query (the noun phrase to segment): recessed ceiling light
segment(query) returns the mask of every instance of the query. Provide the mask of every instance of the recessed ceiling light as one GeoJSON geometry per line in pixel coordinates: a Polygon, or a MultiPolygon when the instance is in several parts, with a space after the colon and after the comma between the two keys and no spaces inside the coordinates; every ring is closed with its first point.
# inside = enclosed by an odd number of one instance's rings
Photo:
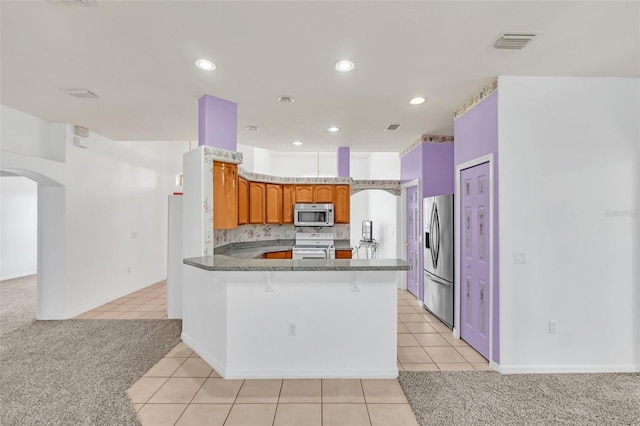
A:
{"type": "Polygon", "coordinates": [[[216,69],[216,65],[212,62],[208,60],[204,59],[199,59],[195,61],[195,64],[199,69],[207,71],[211,71],[216,69]]]}
{"type": "Polygon", "coordinates": [[[259,127],[251,125],[247,125],[249,126],[245,126],[245,129],[249,131],[258,131],[259,129],[259,127]]]}
{"type": "Polygon", "coordinates": [[[340,128],[335,126],[331,126],[326,129],[328,132],[332,132],[333,133],[340,131],[340,128]]]}
{"type": "Polygon", "coordinates": [[[279,96],[277,99],[278,102],[285,103],[294,103],[295,101],[295,99],[289,96],[279,96]]]}
{"type": "Polygon", "coordinates": [[[299,141],[295,141],[291,144],[298,146],[302,145],[303,143],[299,141]]]}
{"type": "Polygon", "coordinates": [[[422,104],[426,102],[426,99],[423,97],[414,97],[408,102],[412,105],[418,105],[422,104]]]}
{"type": "Polygon", "coordinates": [[[354,63],[348,60],[340,60],[342,61],[338,61],[335,65],[335,69],[340,72],[346,72],[350,71],[354,69],[354,63]]]}

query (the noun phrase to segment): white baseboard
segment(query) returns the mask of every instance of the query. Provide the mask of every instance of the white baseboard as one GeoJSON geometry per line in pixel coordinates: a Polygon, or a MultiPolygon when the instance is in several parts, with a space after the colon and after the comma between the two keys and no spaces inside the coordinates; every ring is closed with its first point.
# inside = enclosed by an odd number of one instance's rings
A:
{"type": "Polygon", "coordinates": [[[494,369],[503,374],[550,374],[573,373],[629,373],[640,372],[640,366],[631,364],[617,365],[502,365],[495,365],[494,369]]]}
{"type": "Polygon", "coordinates": [[[182,341],[193,350],[219,374],[224,378],[228,380],[227,373],[227,368],[225,364],[220,361],[210,353],[201,346],[196,343],[186,334],[182,331],[181,336],[182,341]]]}
{"type": "Polygon", "coordinates": [[[12,274],[5,276],[0,277],[0,281],[10,280],[12,279],[25,277],[35,275],[37,275],[37,269],[36,271],[26,272],[14,274],[12,274]]]}
{"type": "Polygon", "coordinates": [[[231,368],[227,369],[227,375],[223,377],[226,379],[318,379],[322,378],[327,379],[335,378],[348,379],[391,379],[399,377],[397,367],[392,369],[372,370],[360,370],[352,369],[338,370],[334,369],[330,370],[302,370],[280,369],[235,369],[231,368]]]}

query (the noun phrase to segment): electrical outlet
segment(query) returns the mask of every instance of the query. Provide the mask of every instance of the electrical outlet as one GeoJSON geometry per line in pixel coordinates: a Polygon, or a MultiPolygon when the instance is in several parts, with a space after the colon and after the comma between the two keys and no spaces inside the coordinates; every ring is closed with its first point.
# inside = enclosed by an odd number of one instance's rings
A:
{"type": "Polygon", "coordinates": [[[296,336],[296,324],[294,323],[290,323],[288,326],[288,335],[291,336],[296,336]]]}
{"type": "Polygon", "coordinates": [[[557,321],[555,320],[550,320],[549,323],[549,333],[551,334],[555,334],[558,332],[557,329],[557,321]]]}
{"type": "Polygon", "coordinates": [[[136,239],[138,236],[137,232],[132,232],[131,235],[131,239],[136,239]]]}
{"type": "Polygon", "coordinates": [[[130,274],[131,273],[131,269],[130,265],[127,269],[127,274],[130,274]]]}
{"type": "Polygon", "coordinates": [[[526,254],[522,252],[514,252],[514,264],[526,264],[527,262],[526,258],[526,254]]]}

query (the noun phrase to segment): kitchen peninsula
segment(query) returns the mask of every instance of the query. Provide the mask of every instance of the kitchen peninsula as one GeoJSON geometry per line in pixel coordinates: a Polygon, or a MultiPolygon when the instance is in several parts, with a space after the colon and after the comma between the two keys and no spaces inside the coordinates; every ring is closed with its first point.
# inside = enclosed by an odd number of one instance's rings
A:
{"type": "Polygon", "coordinates": [[[203,146],[184,154],[183,239],[183,257],[181,290],[183,327],[182,340],[226,379],[273,378],[392,378],[398,375],[396,352],[397,334],[397,287],[402,273],[411,267],[405,262],[397,259],[350,260],[351,250],[349,242],[349,199],[351,178],[289,178],[248,173],[237,167],[242,161],[241,154],[203,146]],[[294,225],[294,203],[331,203],[335,208],[335,226],[315,228],[294,225]],[[314,237],[330,242],[324,259],[296,258],[296,250],[308,247],[301,244],[300,237],[314,237]]]}
{"type": "Polygon", "coordinates": [[[410,267],[402,260],[354,260],[348,259],[306,260],[274,260],[238,258],[220,255],[185,259],[183,297],[184,309],[182,339],[226,379],[245,378],[392,378],[398,375],[396,360],[397,316],[396,292],[398,274],[410,267]]]}

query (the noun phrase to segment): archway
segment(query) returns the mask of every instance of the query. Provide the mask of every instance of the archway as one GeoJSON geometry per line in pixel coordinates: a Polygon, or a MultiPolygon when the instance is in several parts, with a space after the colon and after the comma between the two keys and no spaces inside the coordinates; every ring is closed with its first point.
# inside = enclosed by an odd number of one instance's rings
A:
{"type": "Polygon", "coordinates": [[[37,183],[37,227],[38,231],[37,252],[37,296],[36,319],[42,320],[65,319],[65,289],[66,255],[65,244],[66,239],[65,208],[65,200],[66,194],[64,185],[42,174],[21,169],[0,168],[0,174],[5,175],[23,176],[37,183]]]}

